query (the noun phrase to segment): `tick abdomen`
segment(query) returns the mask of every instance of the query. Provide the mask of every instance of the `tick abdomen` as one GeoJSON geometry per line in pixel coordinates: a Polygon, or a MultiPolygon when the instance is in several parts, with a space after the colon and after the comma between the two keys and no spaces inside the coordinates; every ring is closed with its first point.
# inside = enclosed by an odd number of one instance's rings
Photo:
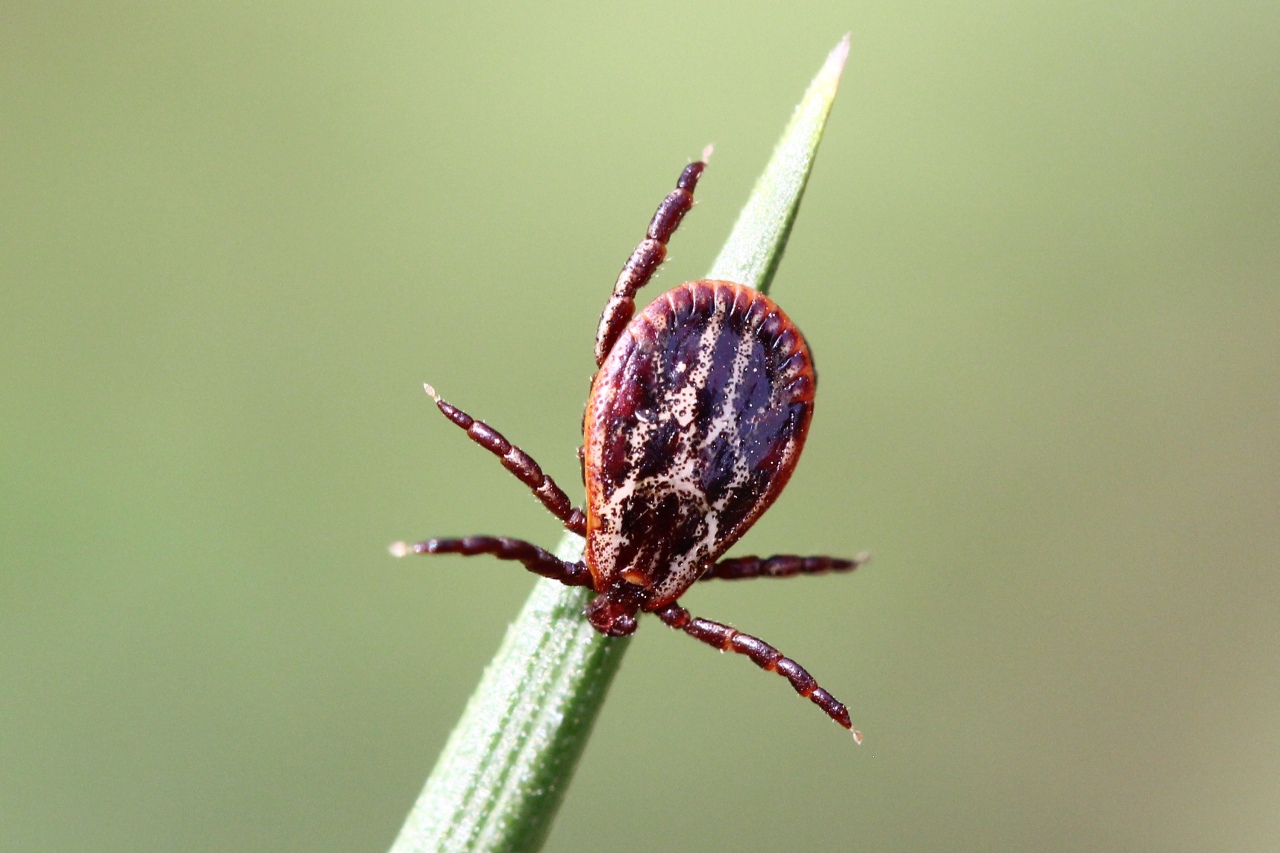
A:
{"type": "Polygon", "coordinates": [[[780,493],[793,468],[811,419],[816,376],[805,339],[777,305],[758,291],[729,282],[699,281],[682,284],[657,298],[624,329],[596,376],[584,425],[588,491],[587,560],[599,591],[622,579],[651,591],[645,609],[654,609],[675,600],[711,562],[731,546],[780,493]]]}

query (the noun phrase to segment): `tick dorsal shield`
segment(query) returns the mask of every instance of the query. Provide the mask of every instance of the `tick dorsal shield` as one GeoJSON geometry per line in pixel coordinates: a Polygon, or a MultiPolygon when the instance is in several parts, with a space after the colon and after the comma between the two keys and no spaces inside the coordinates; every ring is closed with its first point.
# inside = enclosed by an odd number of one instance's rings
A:
{"type": "Polygon", "coordinates": [[[645,609],[654,609],[673,601],[767,509],[787,482],[802,447],[811,417],[816,379],[805,340],[778,306],[758,291],[728,282],[701,281],[682,284],[653,301],[622,333],[595,378],[585,420],[588,562],[600,589],[619,577],[652,592],[645,609]]]}

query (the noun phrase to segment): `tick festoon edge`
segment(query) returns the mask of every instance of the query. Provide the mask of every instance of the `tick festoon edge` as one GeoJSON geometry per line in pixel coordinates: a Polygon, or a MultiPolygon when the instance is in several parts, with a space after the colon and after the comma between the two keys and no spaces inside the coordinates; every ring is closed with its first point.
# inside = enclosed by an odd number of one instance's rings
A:
{"type": "Polygon", "coordinates": [[[585,610],[592,627],[611,637],[634,633],[639,613],[654,613],[662,622],[720,650],[744,654],[763,669],[778,673],[861,742],[845,706],[819,685],[803,667],[763,641],[727,625],[691,616],[677,601],[695,581],[795,576],[856,569],[868,559],[865,554],[849,559],[791,556],[720,558],[777,498],[795,468],[810,425],[817,378],[809,348],[801,332],[771,299],[746,285],[714,280],[689,281],[666,292],[635,316],[635,293],[649,281],[666,256],[666,245],[693,203],[693,194],[711,149],[686,168],[656,212],[643,239],[623,267],[601,317],[595,344],[596,370],[586,407],[583,446],[579,451],[587,500],[584,512],[531,457],[492,428],[442,399],[429,384],[424,387],[442,413],[478,444],[495,455],[572,532],[586,538],[585,560],[570,563],[527,541],[503,537],[475,536],[391,545],[391,554],[485,554],[522,563],[532,572],[568,585],[590,587],[596,594],[585,610]]]}

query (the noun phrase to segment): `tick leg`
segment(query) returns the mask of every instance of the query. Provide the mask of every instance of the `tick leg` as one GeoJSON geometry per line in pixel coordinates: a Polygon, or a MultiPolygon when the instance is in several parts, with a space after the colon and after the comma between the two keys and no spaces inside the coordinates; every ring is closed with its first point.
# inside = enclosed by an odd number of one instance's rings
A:
{"type": "Polygon", "coordinates": [[[846,706],[818,685],[816,681],[803,667],[760,639],[740,632],[729,626],[692,616],[677,603],[672,603],[654,612],[668,626],[683,631],[698,640],[718,649],[746,655],[762,669],[782,675],[788,679],[796,692],[812,701],[844,728],[851,730],[855,741],[861,744],[862,734],[853,728],[846,706]]]}
{"type": "Polygon", "coordinates": [[[631,320],[634,312],[634,298],[637,291],[648,283],[666,256],[666,244],[693,205],[693,194],[711,152],[711,145],[703,151],[702,159],[687,166],[678,179],[677,186],[658,207],[648,229],[646,238],[642,240],[623,267],[603,312],[598,328],[595,355],[598,366],[602,364],[619,335],[631,320]]]}
{"type": "Polygon", "coordinates": [[[568,497],[549,475],[544,474],[537,462],[521,449],[511,443],[496,430],[440,398],[431,385],[424,385],[427,392],[433,399],[441,412],[456,425],[464,430],[473,441],[499,458],[505,468],[532,490],[534,494],[552,514],[562,521],[566,529],[581,536],[585,536],[585,515],[581,509],[573,508],[568,497]]]}
{"type": "Polygon", "coordinates": [[[543,548],[522,540],[505,537],[471,536],[451,539],[431,539],[414,544],[399,542],[393,544],[390,549],[393,556],[402,557],[411,554],[457,554],[465,556],[488,554],[503,560],[520,561],[530,571],[541,576],[555,580],[569,586],[591,586],[591,574],[583,562],[565,562],[543,548]]]}
{"type": "Polygon", "coordinates": [[[736,580],[763,577],[789,577],[797,575],[822,574],[833,572],[851,572],[870,560],[870,555],[864,552],[851,560],[824,556],[812,556],[778,555],[766,558],[750,556],[722,560],[712,565],[699,579],[704,581],[715,579],[736,580]]]}

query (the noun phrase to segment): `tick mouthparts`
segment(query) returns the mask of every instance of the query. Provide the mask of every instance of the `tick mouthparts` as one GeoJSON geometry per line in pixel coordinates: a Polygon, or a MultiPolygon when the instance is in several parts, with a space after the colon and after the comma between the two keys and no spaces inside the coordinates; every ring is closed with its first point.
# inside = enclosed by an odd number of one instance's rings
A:
{"type": "Polygon", "coordinates": [[[394,557],[400,558],[407,556],[410,552],[410,547],[405,541],[398,541],[391,544],[388,549],[390,554],[394,557]]]}

